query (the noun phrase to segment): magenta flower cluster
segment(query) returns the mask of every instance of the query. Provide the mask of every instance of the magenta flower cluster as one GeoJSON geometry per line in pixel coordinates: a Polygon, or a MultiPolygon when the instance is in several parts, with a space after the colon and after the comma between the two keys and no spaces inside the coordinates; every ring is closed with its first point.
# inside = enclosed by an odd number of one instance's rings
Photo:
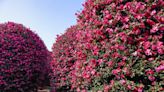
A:
{"type": "Polygon", "coordinates": [[[149,91],[158,92],[164,91],[164,83],[163,85],[164,77],[163,73],[164,71],[164,0],[88,0],[83,4],[84,8],[78,15],[77,25],[68,29],[65,34],[58,37],[56,42],[53,47],[53,56],[54,60],[51,63],[55,76],[54,81],[50,81],[55,85],[56,88],[64,86],[69,88],[70,90],[80,92],[86,92],[90,91],[97,92],[145,92],[149,91]]]}
{"type": "Polygon", "coordinates": [[[34,33],[29,29],[24,27],[23,25],[14,23],[12,22],[7,22],[9,23],[1,24],[0,25],[0,92],[36,92],[38,86],[39,86],[43,84],[42,82],[46,80],[45,79],[48,74],[49,68],[48,70],[49,53],[44,44],[42,40],[34,33]]]}

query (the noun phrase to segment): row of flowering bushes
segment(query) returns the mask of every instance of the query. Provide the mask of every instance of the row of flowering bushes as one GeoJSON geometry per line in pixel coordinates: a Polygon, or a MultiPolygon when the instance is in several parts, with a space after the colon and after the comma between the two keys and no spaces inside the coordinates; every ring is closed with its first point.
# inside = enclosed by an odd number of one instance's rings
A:
{"type": "Polygon", "coordinates": [[[62,35],[58,37],[56,42],[53,47],[53,62],[50,63],[54,72],[54,76],[51,81],[52,85],[59,89],[65,87],[67,91],[87,92],[89,91],[98,92],[125,92],[129,91],[136,92],[148,92],[152,91],[155,92],[159,92],[164,91],[164,0],[88,0],[83,4],[84,8],[78,15],[77,25],[71,27],[62,35]]]}
{"type": "Polygon", "coordinates": [[[53,50],[52,54],[47,50],[41,39],[29,29],[20,24],[17,24],[10,22],[4,24],[0,24],[0,92],[36,92],[38,86],[44,86],[48,81],[50,73],[51,77],[51,86],[55,88],[55,91],[65,91],[86,92],[90,91],[97,92],[118,92],[122,91],[124,92],[129,91],[135,92],[152,91],[157,92],[164,91],[164,20],[164,0],[88,0],[83,4],[84,8],[81,12],[77,14],[78,19],[77,24],[68,28],[64,34],[60,36],[57,36],[57,39],[53,46],[53,50]],[[50,65],[51,65],[52,72],[50,72],[50,65]],[[53,58],[51,60],[51,54],[53,58]]]}
{"type": "Polygon", "coordinates": [[[4,24],[0,24],[0,92],[37,92],[37,88],[40,86],[43,86],[49,82],[48,78],[49,78],[48,74],[50,70],[49,68],[50,54],[46,48],[42,40],[34,33],[29,29],[24,27],[23,25],[14,23],[13,22],[9,22],[4,24]]]}

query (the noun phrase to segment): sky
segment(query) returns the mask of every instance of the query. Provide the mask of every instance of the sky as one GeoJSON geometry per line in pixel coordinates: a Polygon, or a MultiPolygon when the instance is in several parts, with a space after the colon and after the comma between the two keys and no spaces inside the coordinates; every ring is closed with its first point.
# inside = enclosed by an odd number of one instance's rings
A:
{"type": "Polygon", "coordinates": [[[0,23],[4,23],[9,21],[22,24],[26,27],[31,29],[33,31],[39,35],[44,42],[48,49],[49,50],[51,51],[52,46],[55,41],[56,37],[57,34],[61,34],[65,32],[65,30],[71,26],[72,25],[76,24],[76,18],[75,13],[82,10],[83,9],[82,4],[83,4],[85,0],[0,0],[0,23]]]}

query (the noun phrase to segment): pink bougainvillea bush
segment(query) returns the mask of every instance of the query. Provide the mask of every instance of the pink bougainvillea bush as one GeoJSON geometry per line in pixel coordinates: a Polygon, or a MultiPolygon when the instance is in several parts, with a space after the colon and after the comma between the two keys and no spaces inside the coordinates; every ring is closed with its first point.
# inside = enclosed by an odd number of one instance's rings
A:
{"type": "Polygon", "coordinates": [[[160,92],[164,90],[164,0],[88,0],[83,4],[84,8],[81,12],[77,14],[78,18],[77,23],[78,27],[75,39],[70,42],[64,40],[70,40],[71,36],[66,37],[61,35],[58,39],[54,48],[59,50],[54,53],[59,53],[59,57],[55,57],[54,64],[58,63],[58,65],[64,65],[63,67],[56,66],[58,71],[58,75],[64,75],[64,77],[59,77],[60,84],[63,84],[63,81],[69,81],[71,85],[71,90],[79,92],[87,92],[89,91],[98,92],[147,92],[151,91],[156,92],[160,92]],[[74,57],[74,64],[70,67],[66,67],[65,63],[69,63],[68,61],[70,57],[74,57]],[[75,42],[77,45],[70,45],[75,42]],[[56,62],[56,59],[58,59],[61,62],[56,62]],[[70,73],[68,77],[66,73],[70,73]],[[72,50],[69,48],[75,48],[72,50]],[[65,71],[70,70],[67,72],[65,71]]]}
{"type": "Polygon", "coordinates": [[[53,61],[51,63],[51,67],[53,71],[51,82],[51,85],[55,87],[57,91],[66,90],[68,91],[70,88],[71,84],[70,79],[72,76],[69,76],[70,72],[71,71],[72,71],[74,63],[76,60],[76,58],[74,54],[76,45],[77,43],[76,39],[76,35],[78,31],[76,30],[78,30],[78,26],[71,26],[71,27],[67,29],[65,33],[59,36],[57,36],[56,42],[54,44],[52,50],[53,48],[52,58],[53,56],[53,61]]]}
{"type": "Polygon", "coordinates": [[[49,53],[44,44],[42,40],[34,33],[29,29],[24,27],[23,25],[14,23],[12,22],[7,22],[9,23],[1,24],[0,25],[0,92],[36,92],[37,87],[44,84],[41,82],[45,82],[45,78],[49,78],[45,75],[47,75],[49,70],[48,67],[49,53]]]}

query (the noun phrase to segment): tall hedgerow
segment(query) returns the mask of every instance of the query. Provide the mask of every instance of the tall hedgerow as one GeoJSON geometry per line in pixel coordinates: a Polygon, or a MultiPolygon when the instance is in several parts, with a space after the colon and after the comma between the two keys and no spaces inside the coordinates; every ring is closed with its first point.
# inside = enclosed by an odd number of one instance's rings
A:
{"type": "MultiPolygon", "coordinates": [[[[77,43],[73,51],[68,51],[71,55],[71,57],[75,57],[74,62],[69,72],[69,79],[65,79],[60,78],[59,81],[70,81],[72,91],[83,92],[93,91],[94,92],[127,92],[125,91],[134,92],[148,92],[150,91],[159,92],[164,90],[164,83],[163,85],[164,77],[164,15],[164,0],[88,0],[83,4],[84,8],[81,12],[77,14],[78,18],[77,23],[78,27],[75,40],[72,41],[77,43]]],[[[70,58],[64,54],[61,54],[62,59],[66,60],[70,58]]],[[[55,49],[62,49],[59,51],[64,51],[67,49],[62,47],[63,43],[62,45],[55,49]]],[[[65,67],[61,69],[69,70],[69,68],[65,67]]],[[[68,46],[72,47],[73,46],[68,43],[67,47],[68,46]]],[[[64,73],[65,72],[60,72],[59,75],[64,73]]],[[[63,64],[60,61],[59,64],[63,64]]],[[[63,39],[64,37],[59,38],[63,39]]]]}
{"type": "Polygon", "coordinates": [[[67,90],[67,91],[71,89],[71,85],[70,78],[73,76],[70,76],[70,74],[73,69],[74,62],[76,61],[75,53],[74,53],[75,51],[77,42],[76,35],[78,31],[78,27],[77,25],[75,26],[71,26],[71,27],[67,29],[65,33],[59,36],[58,34],[56,41],[53,45],[52,50],[53,50],[52,55],[53,59],[51,63],[51,67],[53,72],[51,81],[51,85],[56,88],[57,91],[66,90],[67,90]]]}

